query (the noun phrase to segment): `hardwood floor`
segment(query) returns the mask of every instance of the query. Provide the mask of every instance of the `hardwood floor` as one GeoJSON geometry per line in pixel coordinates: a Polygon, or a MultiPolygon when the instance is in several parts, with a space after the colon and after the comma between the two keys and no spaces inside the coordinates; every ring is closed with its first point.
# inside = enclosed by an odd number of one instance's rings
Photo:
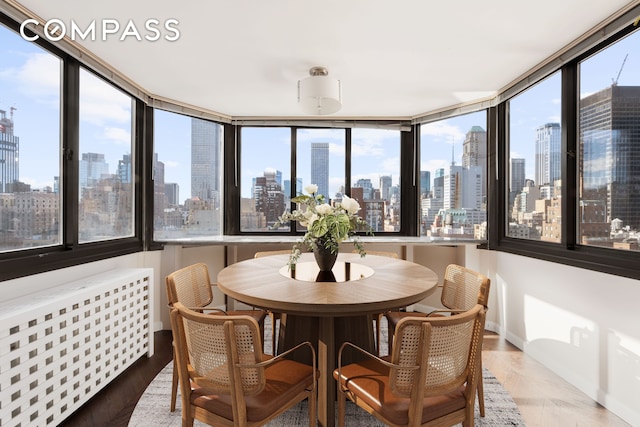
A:
{"type": "MultiPolygon", "coordinates": [[[[510,393],[519,408],[527,427],[593,426],[624,427],[629,425],[566,382],[499,336],[488,332],[485,336],[483,352],[483,363],[496,377],[510,393]]],[[[148,384],[172,358],[170,331],[160,331],[155,333],[155,353],[153,357],[140,359],[112,383],[71,416],[61,425],[65,427],[126,427],[136,404],[148,384]]]]}
{"type": "Polygon", "coordinates": [[[621,427],[631,426],[588,397],[545,367],[496,334],[487,332],[483,344],[483,366],[490,370],[503,386],[507,389],[518,406],[527,427],[557,427],[575,426],[586,427],[621,427]]]}

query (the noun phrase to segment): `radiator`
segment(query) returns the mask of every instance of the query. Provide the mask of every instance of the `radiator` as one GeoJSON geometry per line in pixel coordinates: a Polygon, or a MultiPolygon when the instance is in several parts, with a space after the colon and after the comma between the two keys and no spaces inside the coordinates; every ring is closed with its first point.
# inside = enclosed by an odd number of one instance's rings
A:
{"type": "Polygon", "coordinates": [[[54,426],[60,423],[140,357],[153,355],[152,312],[153,269],[145,268],[113,270],[12,300],[0,302],[0,427],[54,426]]]}

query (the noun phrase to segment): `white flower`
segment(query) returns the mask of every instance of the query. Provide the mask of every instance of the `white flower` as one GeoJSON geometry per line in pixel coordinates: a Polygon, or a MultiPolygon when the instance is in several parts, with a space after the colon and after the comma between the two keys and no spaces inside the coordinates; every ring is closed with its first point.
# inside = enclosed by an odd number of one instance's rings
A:
{"type": "Polygon", "coordinates": [[[333,209],[332,208],[329,204],[325,203],[320,205],[319,204],[316,208],[316,211],[317,213],[322,215],[326,215],[332,212],[333,209]]]}
{"type": "Polygon", "coordinates": [[[311,184],[305,187],[304,186],[304,191],[309,194],[315,194],[318,190],[318,186],[315,184],[311,184]]]}
{"type": "Polygon", "coordinates": [[[312,209],[308,209],[301,215],[306,219],[300,219],[299,221],[300,225],[304,226],[309,228],[318,218],[318,215],[311,210],[312,209]]]}
{"type": "Polygon", "coordinates": [[[342,200],[341,204],[342,206],[347,212],[348,213],[352,215],[359,211],[360,210],[360,206],[358,202],[356,200],[345,195],[344,194],[342,200]]]}

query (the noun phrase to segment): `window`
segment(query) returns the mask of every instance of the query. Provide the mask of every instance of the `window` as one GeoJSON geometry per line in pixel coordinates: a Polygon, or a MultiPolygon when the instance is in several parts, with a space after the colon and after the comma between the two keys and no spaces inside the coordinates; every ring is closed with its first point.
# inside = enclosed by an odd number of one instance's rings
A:
{"type": "Polygon", "coordinates": [[[0,252],[58,245],[62,242],[61,154],[61,59],[34,44],[27,42],[14,32],[0,25],[0,94],[0,195],[0,252]]]}
{"type": "Polygon", "coordinates": [[[623,250],[637,250],[640,237],[640,61],[636,53],[640,42],[640,31],[632,34],[583,61],[579,65],[580,72],[579,89],[579,133],[578,156],[579,185],[578,228],[577,243],[584,245],[591,245],[623,250]]]}
{"type": "Polygon", "coordinates": [[[507,236],[516,238],[560,243],[562,238],[561,183],[562,162],[561,157],[561,129],[560,125],[561,105],[561,73],[557,72],[514,98],[508,102],[509,119],[508,128],[509,187],[507,209],[507,236]]]}
{"type": "Polygon", "coordinates": [[[131,97],[82,68],[80,74],[80,92],[79,115],[80,120],[79,163],[79,216],[78,220],[79,242],[83,243],[134,236],[134,190],[135,176],[133,152],[133,101],[131,97]]]}
{"type": "Polygon", "coordinates": [[[222,235],[222,153],[224,137],[224,127],[217,123],[160,110],[154,110],[154,146],[153,169],[154,207],[154,240],[160,241],[200,235],[222,235]]]}
{"type": "Polygon", "coordinates": [[[421,125],[420,170],[419,186],[420,208],[420,234],[437,239],[471,239],[486,240],[487,216],[486,210],[487,192],[487,118],[485,110],[474,113],[421,125]]]}
{"type": "MultiPolygon", "coordinates": [[[[262,232],[267,231],[290,232],[293,227],[285,225],[274,230],[273,225],[284,211],[291,209],[290,197],[304,193],[304,186],[315,183],[318,187],[318,194],[325,196],[326,202],[334,204],[342,200],[343,195],[349,195],[357,200],[361,207],[359,215],[372,226],[374,233],[387,232],[400,232],[400,160],[401,136],[399,130],[359,128],[350,129],[338,128],[272,128],[242,127],[241,132],[241,190],[240,223],[242,232],[262,232]],[[291,158],[294,158],[295,176],[290,172],[291,158]]],[[[305,228],[296,223],[298,233],[305,228]]]]}
{"type": "Polygon", "coordinates": [[[400,131],[394,130],[387,130],[355,128],[352,132],[351,159],[351,196],[359,201],[361,208],[359,215],[371,226],[373,233],[386,232],[400,232],[400,131]]]}
{"type": "MultiPolygon", "coordinates": [[[[292,182],[290,170],[291,158],[291,129],[287,127],[273,128],[243,127],[241,131],[241,171],[240,232],[258,232],[269,231],[285,210],[289,208],[292,182]]],[[[283,227],[275,231],[289,232],[289,227],[283,227]]]]}

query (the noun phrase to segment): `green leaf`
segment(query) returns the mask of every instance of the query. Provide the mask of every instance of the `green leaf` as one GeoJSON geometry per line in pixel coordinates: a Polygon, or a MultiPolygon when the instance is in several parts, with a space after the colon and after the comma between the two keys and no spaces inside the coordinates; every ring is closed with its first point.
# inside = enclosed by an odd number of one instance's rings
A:
{"type": "Polygon", "coordinates": [[[293,198],[290,200],[294,203],[299,203],[306,204],[309,200],[313,200],[313,198],[311,196],[307,195],[301,195],[293,198]]]}

